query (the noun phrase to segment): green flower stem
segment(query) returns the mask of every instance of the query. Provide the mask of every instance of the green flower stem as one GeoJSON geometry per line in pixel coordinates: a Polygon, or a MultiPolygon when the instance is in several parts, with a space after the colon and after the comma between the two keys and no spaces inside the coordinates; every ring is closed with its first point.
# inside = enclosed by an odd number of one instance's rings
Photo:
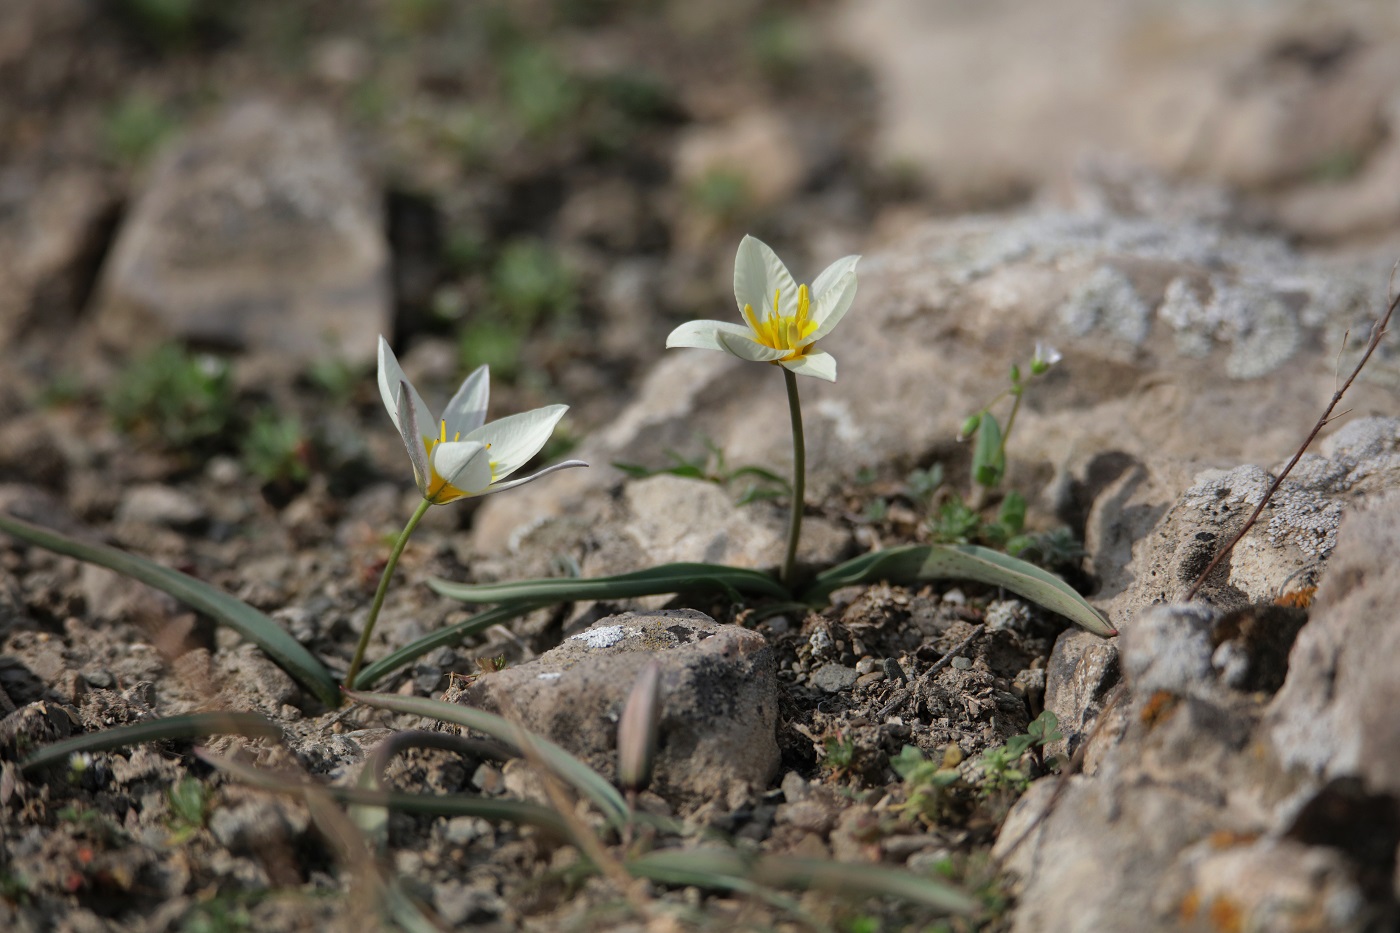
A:
{"type": "Polygon", "coordinates": [[[1019,391],[1013,393],[1013,405],[1006,424],[1003,430],[1001,442],[998,452],[998,458],[1004,458],[1007,444],[1016,420],[1022,398],[1022,393],[1019,391]]]}
{"type": "Polygon", "coordinates": [[[789,404],[793,439],[794,467],[792,486],[791,512],[785,558],[782,566],[781,581],[790,588],[793,583],[797,549],[800,536],[805,496],[805,445],[800,403],[796,378],[792,371],[783,368],[789,404]]]}
{"type": "Polygon", "coordinates": [[[411,534],[433,503],[427,499],[423,499],[396,540],[384,568],[375,596],[347,674],[343,683],[346,688],[353,689],[374,627],[383,604],[389,583],[393,575],[400,557],[411,534]]]}

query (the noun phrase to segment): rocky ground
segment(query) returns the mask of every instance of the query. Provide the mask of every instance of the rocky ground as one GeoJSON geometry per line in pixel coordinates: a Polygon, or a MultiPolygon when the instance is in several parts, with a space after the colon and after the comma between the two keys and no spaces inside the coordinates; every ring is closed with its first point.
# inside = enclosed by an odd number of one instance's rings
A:
{"type": "Polygon", "coordinates": [[[1397,351],[1385,341],[1322,438],[1193,605],[1175,602],[1254,505],[1350,368],[1384,299],[1400,227],[1395,208],[1397,19],[1386,4],[1180,10],[1079,0],[1052,24],[989,6],[963,16],[946,4],[317,3],[174,3],[17,2],[0,47],[0,257],[0,510],[82,538],[107,542],[208,580],[270,615],[338,675],[348,663],[392,539],[419,499],[370,370],[376,335],[391,334],[409,376],[437,404],[475,364],[493,366],[492,415],[561,401],[573,409],[543,457],[592,463],[497,497],[433,508],[406,551],[370,650],[374,659],[472,614],[424,584],[624,573],[663,562],[701,560],[771,570],[782,552],[786,498],[751,465],[784,476],[792,463],[778,372],[715,353],[661,349],[675,323],[730,315],[733,250],[745,231],[769,241],[803,279],[839,255],[864,251],[856,308],[824,344],[840,362],[838,383],[802,385],[808,448],[804,573],[880,547],[990,533],[949,524],[973,485],[958,428],[1044,340],[1065,358],[1027,388],[988,521],[1008,488],[1024,494],[1042,558],[1089,596],[1123,634],[1103,640],[1009,594],[966,582],[848,587],[814,611],[726,597],[583,602],[538,611],[418,659],[376,689],[500,710],[614,778],[615,719],[643,662],[661,660],[666,694],[655,781],[638,808],[684,825],[624,839],[490,743],[393,755],[384,780],[401,791],[539,800],[599,834],[601,857],[519,822],[398,813],[363,840],[322,805],[250,788],[174,741],[95,753],[37,773],[17,763],[50,741],[190,712],[253,711],[277,724],[281,738],[215,737],[210,750],[271,771],[349,786],[395,730],[461,731],[440,721],[353,705],[329,711],[252,644],[147,586],[0,535],[0,924],[22,930],[374,928],[385,883],[441,925],[509,929],[1381,930],[1397,922],[1394,674],[1388,665],[1400,452],[1397,351]],[[619,882],[607,860],[703,845],[904,870],[966,891],[978,911],[953,917],[907,899],[795,894],[619,882]],[[1011,758],[1003,751],[1049,709],[1064,736],[1011,758]]]}

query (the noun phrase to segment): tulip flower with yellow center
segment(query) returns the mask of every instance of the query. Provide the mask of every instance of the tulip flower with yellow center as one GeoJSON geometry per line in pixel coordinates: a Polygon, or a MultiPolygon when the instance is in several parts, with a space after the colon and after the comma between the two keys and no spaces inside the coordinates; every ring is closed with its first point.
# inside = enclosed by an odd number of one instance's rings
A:
{"type": "Polygon", "coordinates": [[[838,324],[853,303],[857,287],[855,269],[860,256],[848,256],[836,261],[821,273],[810,287],[798,284],[772,249],[752,236],[745,236],[738,247],[734,276],[734,294],[745,324],[706,320],[688,322],[675,328],[667,338],[666,346],[723,350],[744,360],[772,363],[783,367],[789,403],[794,447],[793,499],[786,553],[781,572],[784,583],[792,584],[797,544],[800,534],[805,478],[805,450],[799,399],[795,375],[804,375],[835,382],[837,364],[829,353],[816,349],[816,344],[838,324]]]}
{"type": "Polygon", "coordinates": [[[541,450],[567,409],[566,405],[552,405],[486,423],[490,371],[483,365],[471,373],[448,403],[441,418],[434,418],[421,396],[405,376],[386,340],[380,337],[378,379],[382,399],[407,450],[423,500],[394,544],[344,684],[352,689],[391,577],[407,540],[430,506],[449,503],[462,498],[492,494],[521,485],[563,468],[588,466],[583,461],[564,461],[522,478],[507,479],[541,450]]]}

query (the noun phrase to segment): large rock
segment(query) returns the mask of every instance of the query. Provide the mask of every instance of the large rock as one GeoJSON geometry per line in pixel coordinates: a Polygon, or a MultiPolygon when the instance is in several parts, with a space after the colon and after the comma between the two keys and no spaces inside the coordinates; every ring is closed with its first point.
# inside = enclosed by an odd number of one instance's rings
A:
{"type": "Polygon", "coordinates": [[[519,717],[524,726],[564,746],[607,777],[615,777],[618,718],[641,669],[653,659],[661,665],[662,714],[652,790],[689,810],[707,804],[736,808],[767,786],[778,768],[776,659],[763,636],[737,626],[718,624],[700,612],[681,610],[616,615],[602,620],[534,660],[478,679],[467,692],[466,701],[519,717]]]}
{"type": "Polygon", "coordinates": [[[372,359],[377,335],[389,331],[391,320],[388,247],[381,229],[379,199],[331,118],[321,111],[256,101],[237,105],[169,147],[158,160],[124,224],[103,273],[95,323],[102,341],[122,351],[164,338],[304,360],[333,356],[359,361],[372,359]]]}
{"type": "Polygon", "coordinates": [[[1270,211],[1301,233],[1324,236],[1398,228],[1400,153],[1400,8],[1393,3],[1353,0],[1323,4],[1229,2],[1181,5],[1151,0],[1076,0],[1050,5],[1001,2],[966,4],[951,0],[879,0],[846,4],[836,19],[832,37],[871,69],[880,94],[876,150],[887,162],[918,168],[941,197],[960,205],[1006,198],[1063,179],[1085,153],[1121,153],[1169,174],[1193,174],[1258,192],[1270,211]]]}
{"type": "MultiPolygon", "coordinates": [[[[1273,697],[1254,680],[1235,690],[1238,657],[1263,650],[1289,628],[1291,608],[1261,604],[1222,615],[1201,604],[1152,606],[1125,625],[1121,648],[1123,681],[1115,719],[1088,740],[1093,773],[1072,778],[1059,795],[1053,778],[1036,785],[1013,809],[994,851],[1020,879],[1015,931],[1129,929],[1147,931],[1227,927],[1233,929],[1357,931],[1392,927],[1397,920],[1393,884],[1400,828],[1398,732],[1391,712],[1399,690],[1392,659],[1400,644],[1394,564],[1400,551],[1400,497],[1395,492],[1400,424],[1376,418],[1339,433],[1328,458],[1310,461],[1310,483],[1349,481],[1344,522],[1327,516],[1314,570],[1322,580],[1311,615],[1288,656],[1286,681],[1273,697]]],[[[1241,560],[1228,570],[1230,584],[1259,598],[1277,583],[1270,559],[1241,560]]],[[[1172,514],[1142,550],[1172,547],[1182,523],[1172,514]]],[[[1102,667],[1098,659],[1080,650],[1075,668],[1083,678],[1102,667]]],[[[1267,518],[1251,545],[1260,549],[1269,533],[1267,518]]],[[[1203,487],[1197,485],[1176,508],[1189,508],[1203,487]]],[[[1147,592],[1157,585],[1145,574],[1133,587],[1147,592]]],[[[1058,700],[1073,707],[1077,694],[1066,690],[1058,700]]],[[[1242,468],[1224,475],[1241,479],[1254,474],[1242,468]]]]}

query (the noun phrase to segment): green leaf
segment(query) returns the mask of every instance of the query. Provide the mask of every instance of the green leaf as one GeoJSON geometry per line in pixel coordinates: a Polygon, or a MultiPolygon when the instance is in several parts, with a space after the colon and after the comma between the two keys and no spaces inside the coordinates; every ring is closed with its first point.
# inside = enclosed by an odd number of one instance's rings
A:
{"type": "Polygon", "coordinates": [[[846,863],[823,859],[785,856],[756,856],[730,849],[691,849],[653,852],[625,863],[630,874],[662,883],[736,890],[754,884],[780,888],[816,890],[848,897],[890,896],[951,913],[973,913],[979,908],[975,899],[939,882],[890,866],[846,863]]]}
{"type": "Polygon", "coordinates": [[[46,765],[64,762],[74,753],[106,751],[149,742],[182,739],[191,740],[219,734],[236,734],[250,737],[279,739],[282,734],[279,728],[262,715],[251,713],[220,712],[183,715],[137,723],[85,734],[45,746],[21,762],[21,770],[32,771],[46,765]]]}
{"type": "Polygon", "coordinates": [[[1005,457],[1003,447],[1003,435],[997,419],[989,413],[983,415],[971,466],[974,479],[980,486],[993,487],[999,483],[1005,471],[1005,457]]]}
{"type": "Polygon", "coordinates": [[[937,579],[970,580],[1004,588],[1065,617],[1095,634],[1110,638],[1117,633],[1089,603],[1062,580],[1036,566],[990,549],[972,545],[911,545],[869,553],[832,568],[817,576],[799,598],[810,605],[824,605],[832,592],[843,587],[887,581],[894,584],[905,585],[937,579]]]}
{"type": "Polygon", "coordinates": [[[702,590],[719,590],[729,593],[789,598],[791,594],[773,577],[757,571],[705,563],[672,563],[621,575],[596,578],[552,578],[497,584],[466,585],[435,578],[427,584],[437,593],[468,603],[504,603],[514,601],[554,603],[587,600],[621,599],[702,590]]]}
{"type": "Polygon", "coordinates": [[[497,624],[501,624],[532,611],[553,604],[551,600],[538,601],[513,601],[478,613],[465,621],[433,632],[364,667],[356,677],[354,687],[364,689],[372,686],[388,675],[426,654],[440,647],[453,646],[468,638],[497,624]]]}
{"type": "Polygon", "coordinates": [[[424,698],[345,691],[348,698],[373,707],[450,722],[488,734],[527,755],[537,755],[562,778],[591,800],[610,818],[620,823],[627,819],[628,807],[620,792],[602,776],[557,744],[533,734],[497,715],[470,707],[424,698]]]}
{"type": "Polygon", "coordinates": [[[281,667],[328,707],[334,708],[340,705],[339,689],[335,680],[322,664],[273,619],[216,587],[183,573],[109,546],[79,541],[8,515],[0,514],[0,530],[52,551],[110,569],[161,590],[233,629],[245,638],[257,644],[281,667]]]}
{"type": "Polygon", "coordinates": [[[998,522],[1006,531],[1008,537],[1018,534],[1024,526],[1027,508],[1026,500],[1018,491],[1012,490],[1005,495],[998,512],[998,522]]]}

